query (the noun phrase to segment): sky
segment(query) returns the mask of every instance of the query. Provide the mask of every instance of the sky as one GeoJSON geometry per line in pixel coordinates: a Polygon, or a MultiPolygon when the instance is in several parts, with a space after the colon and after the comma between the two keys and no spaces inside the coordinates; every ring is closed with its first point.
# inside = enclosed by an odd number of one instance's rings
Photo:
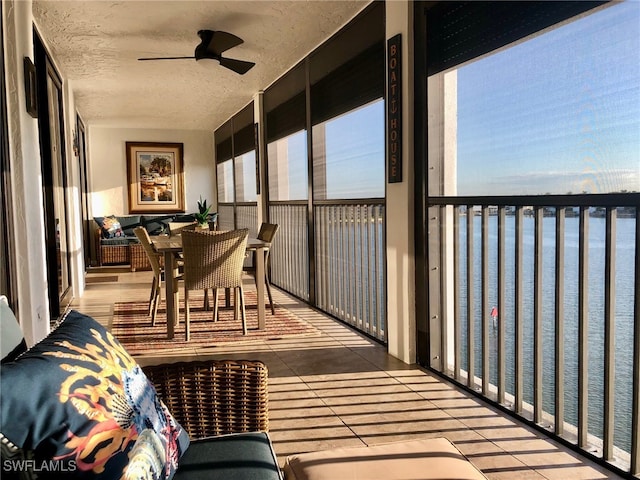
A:
{"type": "MultiPolygon", "coordinates": [[[[327,199],[376,198],[384,198],[385,192],[384,101],[378,100],[324,122],[326,155],[327,199]]],[[[286,138],[288,145],[289,171],[289,195],[291,200],[307,199],[308,193],[306,167],[307,160],[306,135],[303,131],[286,138]]]]}
{"type": "Polygon", "coordinates": [[[640,190],[640,0],[631,0],[602,10],[498,53],[458,68],[458,195],[483,195],[597,193],[640,190]]]}
{"type": "MultiPolygon", "coordinates": [[[[498,52],[457,68],[457,195],[527,195],[629,192],[640,192],[640,0],[628,0],[610,6],[498,52]]],[[[379,100],[326,122],[327,195],[328,199],[381,198],[385,193],[384,102],[379,100]]],[[[306,135],[301,132],[288,138],[290,169],[290,199],[305,199],[307,195],[306,159],[306,135]]]]}
{"type": "Polygon", "coordinates": [[[385,194],[385,122],[384,103],[381,99],[326,122],[325,126],[327,169],[327,195],[328,199],[369,198],[383,198],[385,194]]]}

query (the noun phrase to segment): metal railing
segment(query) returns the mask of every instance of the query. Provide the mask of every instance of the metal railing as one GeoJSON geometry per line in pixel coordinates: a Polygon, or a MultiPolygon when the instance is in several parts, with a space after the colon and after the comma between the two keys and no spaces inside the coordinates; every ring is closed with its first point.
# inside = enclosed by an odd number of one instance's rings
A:
{"type": "Polygon", "coordinates": [[[225,231],[232,230],[235,228],[234,205],[232,204],[218,204],[218,229],[225,231]]]}
{"type": "Polygon", "coordinates": [[[256,203],[239,203],[234,206],[234,204],[218,204],[218,230],[232,230],[238,228],[248,228],[250,237],[256,237],[258,232],[258,208],[256,203]]]}
{"type": "Polygon", "coordinates": [[[271,250],[271,282],[306,301],[314,301],[314,306],[353,326],[363,332],[381,341],[386,342],[386,283],[384,221],[385,210],[383,200],[319,202],[314,206],[314,253],[309,252],[309,226],[308,201],[272,203],[269,208],[270,222],[279,224],[279,231],[271,250]],[[310,295],[310,273],[314,272],[315,295],[310,295]]]}
{"type": "Polygon", "coordinates": [[[440,334],[431,343],[432,367],[527,421],[557,436],[561,441],[628,475],[640,474],[640,209],[636,209],[638,194],[605,196],[602,205],[592,205],[595,196],[556,196],[546,204],[537,196],[503,205],[495,200],[439,198],[429,208],[429,218],[438,225],[436,238],[429,241],[429,288],[440,292],[440,300],[429,305],[432,331],[440,334]]]}
{"type": "Polygon", "coordinates": [[[257,204],[253,203],[254,204],[237,204],[236,209],[236,228],[248,228],[250,237],[256,238],[258,234],[258,209],[257,204]]]}
{"type": "Polygon", "coordinates": [[[316,250],[315,256],[316,266],[316,299],[317,307],[325,311],[364,332],[382,341],[386,341],[386,329],[385,322],[386,298],[384,256],[384,204],[379,204],[316,205],[314,216],[315,220],[316,250]]]}
{"type": "Polygon", "coordinates": [[[271,282],[281,288],[306,301],[310,300],[309,269],[308,222],[307,201],[282,204],[271,204],[269,208],[269,215],[270,223],[279,224],[279,229],[271,249],[271,282]]]}

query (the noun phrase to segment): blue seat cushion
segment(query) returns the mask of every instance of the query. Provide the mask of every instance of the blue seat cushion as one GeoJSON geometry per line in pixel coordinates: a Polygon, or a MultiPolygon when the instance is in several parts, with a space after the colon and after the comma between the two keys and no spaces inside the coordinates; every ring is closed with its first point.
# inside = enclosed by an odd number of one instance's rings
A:
{"type": "Polygon", "coordinates": [[[140,226],[141,216],[139,215],[129,215],[125,216],[116,216],[120,224],[124,236],[129,237],[135,237],[134,228],[140,226]]]}
{"type": "Polygon", "coordinates": [[[262,432],[224,435],[191,441],[189,446],[180,460],[174,480],[282,480],[279,467],[268,435],[262,432]]]}
{"type": "Polygon", "coordinates": [[[168,223],[173,221],[174,215],[141,215],[141,224],[148,231],[149,235],[158,235],[163,233],[167,233],[168,229],[168,223]]]}
{"type": "Polygon", "coordinates": [[[192,214],[179,214],[175,216],[173,221],[178,222],[192,222],[196,220],[195,216],[192,214]]]}

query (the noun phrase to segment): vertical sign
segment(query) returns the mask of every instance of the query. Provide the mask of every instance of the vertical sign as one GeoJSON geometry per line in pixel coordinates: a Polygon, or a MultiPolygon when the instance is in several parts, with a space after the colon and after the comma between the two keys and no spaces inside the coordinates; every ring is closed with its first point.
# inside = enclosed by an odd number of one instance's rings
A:
{"type": "Polygon", "coordinates": [[[387,69],[388,73],[387,86],[387,156],[388,183],[395,183],[402,182],[402,127],[401,64],[401,33],[387,40],[387,69]]]}

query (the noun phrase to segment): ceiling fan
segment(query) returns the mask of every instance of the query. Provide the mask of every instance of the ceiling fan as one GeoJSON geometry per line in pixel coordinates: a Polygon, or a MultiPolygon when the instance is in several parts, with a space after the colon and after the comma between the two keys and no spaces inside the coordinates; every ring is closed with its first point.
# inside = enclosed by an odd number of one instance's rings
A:
{"type": "Polygon", "coordinates": [[[139,58],[140,61],[157,60],[194,59],[197,61],[203,59],[211,59],[218,60],[221,66],[228,68],[237,73],[243,75],[253,67],[256,63],[246,61],[222,57],[223,52],[243,43],[242,39],[232,34],[223,31],[203,30],[199,30],[198,35],[202,41],[195,49],[194,56],[163,57],[147,58],[139,58]]]}

